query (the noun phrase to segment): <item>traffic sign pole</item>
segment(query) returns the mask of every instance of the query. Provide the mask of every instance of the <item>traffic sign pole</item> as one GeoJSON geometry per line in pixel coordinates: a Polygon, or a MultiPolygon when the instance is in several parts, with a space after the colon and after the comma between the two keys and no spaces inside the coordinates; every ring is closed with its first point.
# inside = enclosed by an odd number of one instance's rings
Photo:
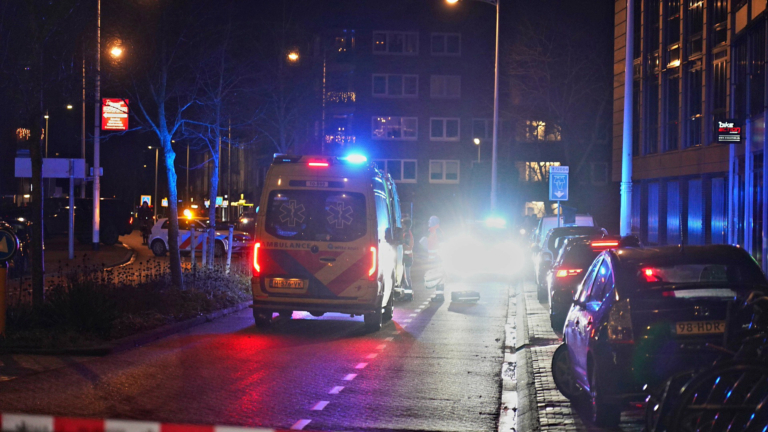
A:
{"type": "Polygon", "coordinates": [[[0,264],[0,334],[5,338],[6,316],[6,296],[7,270],[8,264],[3,260],[0,264]]]}

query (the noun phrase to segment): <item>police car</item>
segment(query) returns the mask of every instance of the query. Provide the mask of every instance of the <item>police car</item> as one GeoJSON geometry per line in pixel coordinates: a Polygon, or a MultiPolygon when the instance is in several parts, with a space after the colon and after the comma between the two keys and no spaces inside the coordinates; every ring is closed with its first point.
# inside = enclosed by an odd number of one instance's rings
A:
{"type": "MultiPolygon", "coordinates": [[[[207,224],[199,219],[192,219],[179,217],[179,250],[187,252],[191,251],[192,241],[192,236],[190,232],[191,227],[195,228],[195,237],[194,242],[196,251],[201,251],[207,239],[208,231],[207,224]]],[[[161,218],[152,228],[148,243],[151,250],[157,256],[162,256],[166,254],[169,249],[168,240],[168,227],[170,223],[167,218],[161,218]]],[[[216,236],[216,241],[214,247],[214,256],[221,257],[225,255],[229,246],[229,231],[222,226],[218,226],[215,232],[216,236]]],[[[234,231],[232,252],[233,254],[243,252],[249,250],[253,243],[252,239],[247,233],[239,231],[234,231]]]]}

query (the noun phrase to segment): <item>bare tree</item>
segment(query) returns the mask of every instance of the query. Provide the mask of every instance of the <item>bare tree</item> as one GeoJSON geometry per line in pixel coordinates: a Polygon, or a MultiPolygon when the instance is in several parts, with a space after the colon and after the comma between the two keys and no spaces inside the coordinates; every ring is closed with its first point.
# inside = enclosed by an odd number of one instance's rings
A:
{"type": "MultiPolygon", "coordinates": [[[[544,18],[538,21],[525,21],[516,28],[516,37],[506,54],[506,72],[510,79],[511,101],[512,109],[510,115],[517,123],[531,129],[538,128],[535,124],[525,124],[531,120],[547,122],[547,135],[554,135],[568,143],[565,147],[565,164],[571,164],[575,148],[579,146],[580,164],[584,163],[584,158],[591,150],[595,142],[608,139],[610,118],[604,116],[610,100],[611,75],[604,66],[600,53],[589,41],[588,34],[582,29],[575,31],[573,27],[564,26],[558,19],[544,18]]],[[[530,135],[536,135],[536,130],[523,130],[530,135]]]]}

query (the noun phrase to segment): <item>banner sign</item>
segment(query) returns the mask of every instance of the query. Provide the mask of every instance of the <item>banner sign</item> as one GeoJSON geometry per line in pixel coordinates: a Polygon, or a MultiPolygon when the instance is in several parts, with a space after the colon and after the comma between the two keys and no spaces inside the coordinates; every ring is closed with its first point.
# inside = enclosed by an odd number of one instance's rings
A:
{"type": "Polygon", "coordinates": [[[124,131],[128,129],[128,116],[129,112],[127,99],[111,99],[103,98],[101,129],[103,130],[124,131]]]}
{"type": "Polygon", "coordinates": [[[568,201],[569,197],[569,166],[549,166],[549,201],[568,201]]]}
{"type": "Polygon", "coordinates": [[[742,128],[736,125],[736,120],[728,119],[723,121],[716,121],[715,126],[716,142],[721,143],[737,143],[741,142],[741,134],[742,128]]]}

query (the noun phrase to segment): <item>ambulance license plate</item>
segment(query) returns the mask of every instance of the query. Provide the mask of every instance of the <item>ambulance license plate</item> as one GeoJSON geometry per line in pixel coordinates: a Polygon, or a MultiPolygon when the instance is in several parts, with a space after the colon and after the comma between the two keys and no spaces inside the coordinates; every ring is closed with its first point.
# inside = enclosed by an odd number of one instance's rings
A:
{"type": "Polygon", "coordinates": [[[689,335],[712,334],[720,334],[725,332],[725,321],[691,321],[689,322],[677,322],[675,325],[676,335],[689,335]]]}
{"type": "Polygon", "coordinates": [[[271,279],[270,287],[277,288],[302,289],[304,288],[304,281],[299,279],[271,279]]]}

